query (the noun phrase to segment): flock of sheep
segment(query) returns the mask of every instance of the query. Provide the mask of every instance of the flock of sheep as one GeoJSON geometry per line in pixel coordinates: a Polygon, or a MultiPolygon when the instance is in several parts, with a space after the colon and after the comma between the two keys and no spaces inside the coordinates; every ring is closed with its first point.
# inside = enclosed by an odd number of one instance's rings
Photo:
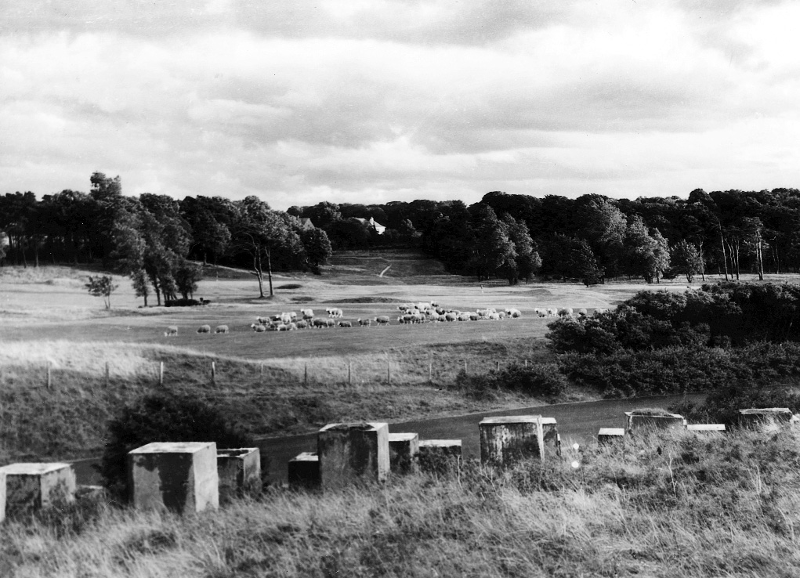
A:
{"type": "MultiPolygon", "coordinates": [[[[356,325],[363,327],[389,325],[391,320],[390,316],[378,316],[371,319],[358,319],[354,322],[342,320],[343,312],[341,308],[326,308],[327,318],[315,317],[313,309],[301,309],[299,315],[295,312],[285,312],[267,317],[258,317],[250,326],[253,331],[259,333],[270,331],[290,331],[311,328],[350,328],[356,325]]],[[[404,303],[398,307],[400,314],[396,319],[399,324],[410,324],[444,322],[514,319],[523,317],[520,310],[515,308],[496,309],[492,308],[480,309],[473,311],[463,311],[442,308],[435,302],[404,303]]],[[[539,317],[558,317],[587,316],[587,310],[582,308],[574,312],[572,308],[542,309],[536,308],[533,313],[539,317]]],[[[228,334],[230,328],[226,325],[219,325],[214,330],[214,334],[228,334]]],[[[169,326],[164,336],[178,336],[178,326],[169,326]]],[[[202,325],[196,332],[202,334],[211,334],[211,325],[202,325]]],[[[597,309],[594,313],[604,313],[606,309],[597,309]]]]}

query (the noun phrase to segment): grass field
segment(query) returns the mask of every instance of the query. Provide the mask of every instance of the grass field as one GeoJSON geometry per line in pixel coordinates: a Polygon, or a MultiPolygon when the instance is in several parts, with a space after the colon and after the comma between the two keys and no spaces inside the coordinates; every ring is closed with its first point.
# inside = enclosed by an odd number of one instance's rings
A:
{"type": "MultiPolygon", "coordinates": [[[[543,344],[547,321],[531,314],[536,307],[610,308],[647,286],[633,283],[613,283],[587,288],[581,285],[529,283],[511,287],[501,281],[483,282],[446,274],[438,262],[406,251],[338,253],[320,276],[308,274],[274,275],[275,298],[257,299],[257,282],[245,271],[209,267],[197,295],[211,300],[210,306],[189,308],[140,307],[126,278],[118,278],[110,312],[103,309],[102,300],[89,296],[83,285],[87,275],[99,272],[72,267],[0,268],[0,460],[39,456],[64,459],[97,452],[102,443],[106,421],[124,405],[159,387],[160,363],[164,363],[164,388],[195,393],[213,402],[256,435],[278,435],[310,431],[331,420],[366,419],[393,421],[543,403],[520,394],[504,392],[490,402],[473,400],[452,387],[457,373],[466,366],[469,373],[480,374],[512,362],[553,360],[543,344]],[[249,327],[255,317],[308,308],[325,317],[325,307],[342,307],[345,321],[387,315],[395,319],[399,303],[435,300],[443,307],[464,310],[513,307],[522,310],[523,319],[434,324],[373,327],[255,333],[249,327]],[[228,324],[228,335],[198,335],[197,326],[228,324]],[[167,325],[179,326],[178,337],[164,337],[167,325]],[[216,380],[210,378],[212,361],[216,369],[216,380]]],[[[592,399],[594,392],[572,390],[569,400],[592,399]]],[[[675,281],[659,287],[680,292],[686,286],[675,281]]]]}

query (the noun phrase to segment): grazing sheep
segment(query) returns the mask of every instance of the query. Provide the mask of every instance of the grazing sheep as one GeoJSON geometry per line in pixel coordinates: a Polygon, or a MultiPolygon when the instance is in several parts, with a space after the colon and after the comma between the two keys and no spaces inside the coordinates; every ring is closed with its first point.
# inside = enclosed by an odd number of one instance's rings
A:
{"type": "Polygon", "coordinates": [[[547,313],[545,309],[535,308],[534,310],[534,314],[539,317],[546,317],[547,313]]]}
{"type": "Polygon", "coordinates": [[[306,329],[308,326],[308,322],[305,320],[300,320],[295,323],[297,329],[306,329]]]}
{"type": "Polygon", "coordinates": [[[481,319],[481,316],[477,313],[469,313],[469,320],[473,321],[477,321],[481,319]]]}
{"type": "Polygon", "coordinates": [[[267,325],[263,324],[251,324],[251,326],[250,326],[254,331],[255,332],[265,332],[267,329],[267,325]]]}
{"type": "Polygon", "coordinates": [[[301,309],[300,312],[304,320],[308,321],[314,317],[314,314],[313,309],[301,309]]]}
{"type": "Polygon", "coordinates": [[[445,315],[445,320],[448,322],[452,322],[457,320],[458,318],[457,314],[451,312],[447,312],[445,315]]]}
{"type": "Polygon", "coordinates": [[[363,319],[359,318],[357,321],[360,327],[361,326],[362,327],[367,326],[367,327],[371,326],[372,320],[368,319],[363,319]]]}
{"type": "Polygon", "coordinates": [[[459,315],[458,314],[457,320],[460,321],[469,321],[471,320],[470,315],[469,313],[463,313],[459,315]]]}
{"type": "Polygon", "coordinates": [[[215,328],[214,334],[225,334],[229,333],[229,327],[226,325],[220,325],[215,328]]]}
{"type": "Polygon", "coordinates": [[[350,328],[352,327],[352,323],[349,321],[341,321],[338,323],[338,327],[343,328],[350,328]]]}
{"type": "Polygon", "coordinates": [[[489,320],[500,320],[500,316],[498,313],[494,312],[495,313],[490,313],[486,318],[489,320]]]}
{"type": "Polygon", "coordinates": [[[587,309],[583,308],[579,308],[577,312],[578,316],[583,317],[587,316],[587,309]]]}
{"type": "Polygon", "coordinates": [[[320,328],[327,327],[327,321],[323,319],[316,318],[312,320],[312,327],[316,328],[320,328]]]}
{"type": "Polygon", "coordinates": [[[506,308],[505,311],[506,315],[511,318],[521,318],[522,316],[521,312],[518,309],[514,308],[506,308]]]}
{"type": "Polygon", "coordinates": [[[167,329],[164,334],[166,336],[177,336],[178,334],[178,327],[176,326],[168,326],[167,329]]]}
{"type": "Polygon", "coordinates": [[[600,314],[608,313],[609,310],[605,308],[597,308],[599,309],[595,309],[594,313],[595,315],[600,314]]]}
{"type": "Polygon", "coordinates": [[[296,314],[293,312],[283,312],[279,315],[279,319],[282,324],[286,325],[290,323],[295,319],[296,319],[296,314]]]}
{"type": "Polygon", "coordinates": [[[338,308],[326,308],[326,311],[331,318],[339,318],[343,317],[343,313],[342,309],[338,308]]]}
{"type": "Polygon", "coordinates": [[[265,325],[269,325],[271,321],[269,317],[263,317],[257,316],[256,319],[256,324],[265,325]]]}
{"type": "Polygon", "coordinates": [[[499,319],[504,319],[508,316],[507,315],[505,311],[499,311],[501,312],[497,312],[499,319]]]}
{"type": "Polygon", "coordinates": [[[277,326],[277,330],[280,331],[288,331],[291,329],[290,324],[282,324],[277,326]]]}
{"type": "Polygon", "coordinates": [[[572,308],[560,308],[558,311],[558,316],[561,317],[572,317],[573,313],[573,312],[572,308]]]}
{"type": "Polygon", "coordinates": [[[547,316],[549,317],[558,315],[557,314],[557,312],[555,308],[549,308],[545,311],[547,311],[547,316]]]}
{"type": "Polygon", "coordinates": [[[325,322],[327,328],[335,327],[336,323],[333,319],[326,319],[325,322]]]}
{"type": "Polygon", "coordinates": [[[373,319],[376,323],[378,325],[389,325],[391,319],[387,316],[379,316],[373,319]]]}
{"type": "Polygon", "coordinates": [[[197,333],[201,334],[204,333],[210,333],[211,329],[210,325],[203,325],[198,328],[197,333]]]}

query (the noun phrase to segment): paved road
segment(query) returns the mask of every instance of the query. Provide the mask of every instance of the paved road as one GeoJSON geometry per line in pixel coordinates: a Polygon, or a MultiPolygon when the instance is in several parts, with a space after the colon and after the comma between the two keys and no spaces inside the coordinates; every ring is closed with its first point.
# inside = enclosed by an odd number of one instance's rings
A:
{"type": "MultiPolygon", "coordinates": [[[[478,424],[485,416],[516,415],[539,415],[556,418],[563,444],[584,443],[597,434],[600,427],[624,427],[624,411],[647,407],[667,407],[681,400],[682,396],[672,396],[562,404],[471,414],[463,416],[441,418],[390,424],[390,432],[417,432],[421,439],[461,439],[464,458],[479,457],[479,439],[478,424]]],[[[270,481],[277,483],[285,482],[287,478],[287,463],[294,456],[305,451],[316,451],[316,433],[261,440],[258,444],[261,451],[262,467],[268,470],[270,481]]],[[[92,467],[98,460],[84,460],[74,463],[79,484],[100,483],[92,467]]],[[[688,395],[689,400],[695,403],[701,402],[705,395],[688,395]]]]}

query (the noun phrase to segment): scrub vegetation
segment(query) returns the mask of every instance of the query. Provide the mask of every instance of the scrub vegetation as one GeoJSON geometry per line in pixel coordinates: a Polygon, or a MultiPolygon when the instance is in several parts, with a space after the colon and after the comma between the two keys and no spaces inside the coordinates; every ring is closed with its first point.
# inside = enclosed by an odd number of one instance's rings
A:
{"type": "Polygon", "coordinates": [[[99,498],[89,498],[59,511],[8,521],[0,527],[0,575],[160,576],[213,577],[254,576],[543,576],[788,577],[800,573],[796,534],[800,519],[800,434],[790,430],[771,435],[752,431],[696,435],[685,431],[628,437],[624,446],[591,444],[546,463],[528,462],[503,472],[471,462],[445,475],[414,474],[404,478],[392,477],[385,485],[356,487],[337,492],[318,493],[270,488],[258,499],[235,500],[218,511],[182,518],[168,513],[142,512],[112,506],[99,498]]]}

